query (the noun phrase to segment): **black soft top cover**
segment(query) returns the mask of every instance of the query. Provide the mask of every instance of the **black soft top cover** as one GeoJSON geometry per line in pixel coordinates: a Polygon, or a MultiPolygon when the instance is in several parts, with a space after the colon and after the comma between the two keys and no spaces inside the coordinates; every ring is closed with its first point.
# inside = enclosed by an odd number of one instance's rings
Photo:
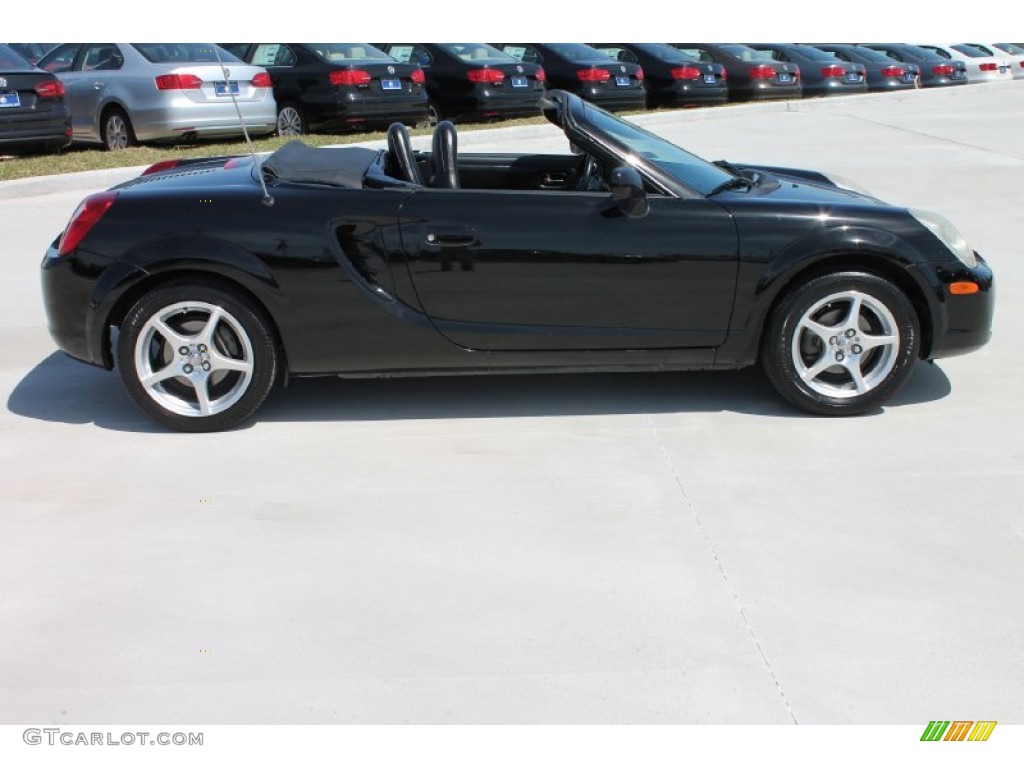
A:
{"type": "Polygon", "coordinates": [[[381,151],[358,147],[330,148],[315,148],[307,146],[297,139],[284,145],[269,156],[262,166],[278,180],[305,183],[316,183],[348,188],[362,188],[365,175],[378,158],[381,151]]]}

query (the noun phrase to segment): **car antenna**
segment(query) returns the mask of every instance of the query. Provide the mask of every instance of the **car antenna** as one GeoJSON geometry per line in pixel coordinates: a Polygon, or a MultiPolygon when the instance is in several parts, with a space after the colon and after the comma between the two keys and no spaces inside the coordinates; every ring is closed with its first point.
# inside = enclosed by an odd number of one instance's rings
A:
{"type": "MultiPolygon", "coordinates": [[[[247,129],[234,93],[230,85],[229,72],[221,58],[218,44],[212,43],[217,62],[221,69],[223,74],[228,93],[234,106],[251,157],[255,166],[257,162],[255,150],[247,129]]],[[[275,201],[269,192],[262,171],[258,171],[257,175],[263,192],[262,203],[269,207],[273,205],[275,201]]]]}

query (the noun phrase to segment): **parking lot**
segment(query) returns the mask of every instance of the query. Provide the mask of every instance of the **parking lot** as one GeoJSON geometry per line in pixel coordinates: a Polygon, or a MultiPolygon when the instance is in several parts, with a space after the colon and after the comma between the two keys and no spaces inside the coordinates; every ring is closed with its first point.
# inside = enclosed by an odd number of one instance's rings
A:
{"type": "MultiPolygon", "coordinates": [[[[998,293],[994,339],[980,353],[918,366],[906,389],[882,413],[844,420],[807,417],[784,406],[759,371],[376,380],[301,380],[274,394],[249,427],[221,434],[171,434],[157,429],[130,402],[117,376],[73,362],[53,350],[39,296],[38,261],[83,194],[130,175],[118,170],[76,179],[0,183],[1,280],[8,310],[0,324],[4,493],[0,529],[0,720],[23,723],[448,723],[927,723],[937,717],[1024,722],[1024,578],[1022,357],[1012,351],[1017,320],[1024,322],[1019,212],[1024,153],[1016,126],[1024,116],[1024,82],[939,91],[654,113],[636,121],[705,157],[828,170],[854,179],[883,200],[935,210],[953,220],[995,269],[998,293]]],[[[463,133],[460,151],[532,148],[565,151],[560,132],[546,125],[463,133]]]]}

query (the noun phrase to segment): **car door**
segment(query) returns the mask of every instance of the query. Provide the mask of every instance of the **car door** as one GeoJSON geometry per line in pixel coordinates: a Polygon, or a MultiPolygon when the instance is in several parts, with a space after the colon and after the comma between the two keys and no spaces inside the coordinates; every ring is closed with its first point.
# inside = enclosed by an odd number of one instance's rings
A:
{"type": "Polygon", "coordinates": [[[64,85],[66,91],[64,101],[71,114],[73,135],[74,139],[95,139],[93,125],[95,118],[89,103],[90,93],[81,74],[75,70],[75,63],[83,46],[77,43],[60,45],[41,59],[38,66],[48,72],[57,75],[64,85]]]}
{"type": "Polygon", "coordinates": [[[728,329],[737,270],[737,235],[730,215],[710,200],[651,195],[648,216],[628,219],[615,206],[607,192],[483,190],[447,190],[423,188],[408,196],[400,214],[401,235],[411,279],[423,309],[443,335],[464,348],[486,350],[605,350],[703,348],[720,345],[728,329]]]}
{"type": "Polygon", "coordinates": [[[75,137],[93,140],[100,140],[100,114],[101,108],[105,100],[111,77],[119,71],[123,64],[123,57],[116,45],[109,43],[104,44],[85,44],[72,69],[61,75],[66,87],[67,94],[66,99],[71,112],[75,137]]]}

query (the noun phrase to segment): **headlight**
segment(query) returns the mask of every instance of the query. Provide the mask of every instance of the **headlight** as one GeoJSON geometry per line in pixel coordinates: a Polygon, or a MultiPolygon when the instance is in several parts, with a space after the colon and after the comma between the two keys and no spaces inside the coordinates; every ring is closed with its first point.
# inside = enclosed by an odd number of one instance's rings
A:
{"type": "Polygon", "coordinates": [[[973,251],[962,234],[950,221],[935,213],[919,209],[908,208],[907,211],[920,223],[935,235],[956,257],[960,261],[967,266],[973,268],[977,266],[977,260],[973,251]]]}

